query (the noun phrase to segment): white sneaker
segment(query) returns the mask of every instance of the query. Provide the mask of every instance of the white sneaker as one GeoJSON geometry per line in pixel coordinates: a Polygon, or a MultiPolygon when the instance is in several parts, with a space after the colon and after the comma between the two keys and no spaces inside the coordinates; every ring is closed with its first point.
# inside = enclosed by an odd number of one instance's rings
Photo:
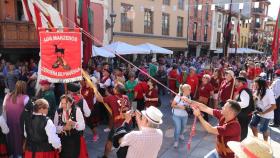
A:
{"type": "Polygon", "coordinates": [[[174,142],[174,146],[173,144],[174,148],[176,148],[178,147],[178,141],[174,142]]]}
{"type": "Polygon", "coordinates": [[[185,138],[183,134],[179,136],[179,139],[183,141],[185,140],[185,138]]]}
{"type": "Polygon", "coordinates": [[[104,131],[104,132],[108,133],[106,132],[110,132],[111,129],[109,128],[105,128],[104,131]]]}

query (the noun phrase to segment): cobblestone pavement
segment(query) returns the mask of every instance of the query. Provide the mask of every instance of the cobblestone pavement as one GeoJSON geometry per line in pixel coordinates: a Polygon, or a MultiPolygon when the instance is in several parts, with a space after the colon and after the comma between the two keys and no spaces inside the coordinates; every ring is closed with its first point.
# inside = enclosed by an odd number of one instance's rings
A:
{"type": "MultiPolygon", "coordinates": [[[[163,124],[159,127],[163,130],[164,136],[163,143],[160,151],[158,157],[163,158],[201,158],[205,155],[215,147],[215,136],[206,133],[202,128],[199,123],[197,123],[196,130],[196,135],[192,138],[191,149],[189,152],[187,149],[187,142],[189,137],[189,133],[191,126],[193,122],[193,118],[189,118],[187,127],[185,133],[185,141],[179,142],[179,147],[175,149],[173,146],[173,134],[174,130],[171,115],[171,111],[170,104],[168,96],[161,96],[163,106],[159,109],[164,113],[163,124]]],[[[88,129],[85,133],[90,158],[97,158],[103,155],[104,148],[106,139],[108,133],[103,132],[104,126],[99,126],[98,131],[100,138],[97,142],[93,142],[91,133],[88,129]]],[[[269,142],[272,146],[274,153],[274,158],[280,158],[280,153],[275,151],[279,151],[280,147],[280,130],[276,128],[270,128],[271,136],[269,142]]],[[[116,150],[113,149],[110,158],[116,158],[116,153],[115,155],[116,150]]],[[[215,119],[211,118],[211,124],[215,124],[217,123],[215,119]]],[[[262,137],[260,134],[260,138],[262,137]]],[[[252,135],[252,133],[249,134],[252,135]]]]}

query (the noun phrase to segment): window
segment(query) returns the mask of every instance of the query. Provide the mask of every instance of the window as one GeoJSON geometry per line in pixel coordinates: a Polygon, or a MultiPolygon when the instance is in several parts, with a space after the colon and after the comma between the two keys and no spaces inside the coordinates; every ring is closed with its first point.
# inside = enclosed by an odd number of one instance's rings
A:
{"type": "Polygon", "coordinates": [[[16,20],[21,21],[25,21],[26,19],[26,17],[24,17],[23,7],[22,6],[22,2],[19,0],[17,0],[16,3],[16,20]]]}
{"type": "Polygon", "coordinates": [[[205,20],[208,21],[209,15],[208,16],[209,12],[209,6],[207,2],[206,4],[206,9],[205,16],[205,20]]]}
{"type": "Polygon", "coordinates": [[[205,25],[204,28],[204,41],[207,41],[208,31],[208,25],[205,25]]]}
{"type": "Polygon", "coordinates": [[[178,0],[178,8],[184,10],[184,0],[178,0]]]}
{"type": "Polygon", "coordinates": [[[177,37],[183,37],[183,17],[177,17],[177,37]]]}
{"type": "Polygon", "coordinates": [[[169,14],[165,13],[163,13],[162,16],[162,35],[169,35],[169,14]]]}
{"type": "Polygon", "coordinates": [[[260,28],[261,24],[260,22],[260,18],[256,18],[255,21],[255,27],[260,28]]]}
{"type": "Polygon", "coordinates": [[[144,33],[147,33],[152,34],[153,32],[153,12],[149,9],[145,9],[144,18],[144,33]]]}
{"type": "Polygon", "coordinates": [[[133,24],[132,20],[128,19],[127,14],[127,13],[130,9],[133,6],[131,5],[122,3],[121,6],[123,10],[122,9],[121,16],[121,31],[126,32],[132,32],[133,30],[133,24]]]}
{"type": "Polygon", "coordinates": [[[198,0],[195,0],[194,13],[194,17],[197,17],[198,15],[198,0]]]}
{"type": "Polygon", "coordinates": [[[218,28],[222,28],[222,15],[220,14],[218,14],[218,28]]]}
{"type": "Polygon", "coordinates": [[[194,22],[193,31],[193,40],[196,41],[197,35],[197,22],[194,22]]]}
{"type": "Polygon", "coordinates": [[[163,5],[170,5],[170,0],[163,0],[163,5]]]}

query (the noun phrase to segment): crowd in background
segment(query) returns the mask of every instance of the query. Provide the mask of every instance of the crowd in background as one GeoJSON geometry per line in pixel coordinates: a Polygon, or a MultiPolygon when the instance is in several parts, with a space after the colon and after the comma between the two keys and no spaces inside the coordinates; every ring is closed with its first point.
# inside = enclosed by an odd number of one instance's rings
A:
{"type": "MultiPolygon", "coordinates": [[[[255,137],[258,133],[257,125],[261,123],[261,131],[264,135],[264,141],[268,139],[267,125],[274,119],[272,126],[279,127],[280,123],[279,102],[280,83],[278,65],[274,65],[270,57],[262,56],[245,56],[231,57],[227,62],[224,58],[214,57],[210,58],[206,56],[196,57],[187,57],[180,55],[176,57],[161,56],[157,58],[152,58],[151,61],[141,60],[136,61],[139,70],[132,66],[115,59],[106,62],[104,58],[93,58],[86,69],[90,75],[92,80],[97,86],[98,90],[92,90],[86,81],[67,85],[67,89],[71,96],[64,96],[65,90],[65,85],[60,83],[52,84],[45,80],[38,80],[38,64],[32,59],[28,62],[20,62],[13,64],[2,59],[0,69],[1,75],[1,92],[4,99],[3,107],[4,119],[7,124],[8,132],[2,129],[3,134],[7,134],[8,154],[15,157],[23,155],[24,133],[27,138],[33,132],[21,130],[30,125],[22,123],[22,113],[30,101],[34,101],[41,111],[47,107],[49,109],[47,114],[54,123],[55,131],[52,135],[59,134],[53,137],[52,148],[59,149],[62,156],[67,157],[81,154],[83,145],[80,132],[87,126],[93,131],[93,141],[98,141],[99,137],[96,128],[100,124],[105,123],[109,126],[104,131],[110,133],[105,147],[104,157],[108,156],[113,143],[113,135],[127,117],[120,115],[131,109],[141,111],[146,110],[157,114],[148,116],[146,121],[140,122],[138,116],[132,118],[132,128],[144,126],[157,130],[157,137],[163,136],[157,127],[161,122],[161,113],[155,110],[161,106],[160,95],[169,95],[171,99],[170,103],[175,130],[174,135],[174,147],[178,148],[179,140],[184,140],[183,134],[189,115],[192,115],[192,107],[183,98],[191,99],[215,109],[222,109],[229,99],[236,100],[240,105],[243,116],[237,115],[241,128],[241,140],[246,139],[248,131],[243,128],[250,126],[255,137]],[[63,112],[69,110],[68,106],[62,107],[69,104],[79,107],[71,109],[75,114],[71,113],[75,119],[74,123],[60,118],[70,118],[63,112]],[[71,131],[70,133],[77,136],[73,142],[62,132],[71,131]],[[76,148],[82,148],[78,151],[74,150],[70,153],[65,153],[64,146],[69,149],[76,148]],[[106,103],[112,110],[110,114],[106,108],[106,103]],[[43,97],[47,102],[38,100],[43,97]],[[149,117],[154,117],[159,120],[154,120],[149,117]],[[247,120],[243,122],[239,120],[247,120]]],[[[158,147],[153,154],[155,158],[163,141],[158,139],[154,142],[158,147]]],[[[208,113],[202,110],[203,114],[203,119],[209,121],[208,113]]],[[[128,155],[135,152],[128,148],[128,155]]],[[[119,146],[130,146],[127,142],[119,146]]]]}

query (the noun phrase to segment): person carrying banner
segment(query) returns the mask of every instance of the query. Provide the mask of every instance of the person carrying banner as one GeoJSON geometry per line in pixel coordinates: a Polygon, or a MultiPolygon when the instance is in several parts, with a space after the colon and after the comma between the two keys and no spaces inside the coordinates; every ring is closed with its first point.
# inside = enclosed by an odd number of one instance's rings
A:
{"type": "Polygon", "coordinates": [[[84,147],[86,147],[81,144],[81,141],[82,133],[85,128],[85,123],[83,115],[79,107],[75,106],[74,105],[74,99],[69,95],[62,95],[60,100],[60,106],[58,110],[56,111],[54,119],[54,123],[55,125],[60,138],[61,138],[62,148],[61,152],[60,153],[60,158],[87,158],[88,156],[86,155],[82,157],[81,155],[81,151],[85,151],[84,147]]]}
{"type": "Polygon", "coordinates": [[[110,131],[108,137],[105,147],[104,156],[102,157],[106,158],[108,157],[110,152],[111,152],[113,137],[115,129],[121,126],[124,121],[125,120],[124,115],[130,108],[128,97],[125,94],[125,88],[123,84],[119,83],[115,84],[113,89],[114,95],[103,97],[99,93],[95,91],[96,100],[100,102],[104,102],[104,103],[109,105],[112,110],[112,116],[109,118],[112,118],[113,126],[110,131]]]}
{"type": "Polygon", "coordinates": [[[204,158],[234,158],[234,154],[232,150],[227,146],[227,142],[232,141],[240,141],[240,137],[241,133],[240,125],[236,117],[238,117],[237,116],[241,109],[240,105],[235,101],[231,100],[228,100],[223,107],[222,110],[212,109],[201,103],[190,100],[187,98],[183,98],[184,101],[190,104],[194,111],[194,114],[198,119],[207,132],[213,134],[217,136],[216,147],[217,148],[213,150],[207,154],[204,158]],[[209,114],[215,117],[219,120],[219,122],[217,126],[213,126],[208,123],[202,116],[201,111],[209,114]]]}
{"type": "Polygon", "coordinates": [[[95,98],[93,89],[85,82],[87,81],[82,80],[81,83],[82,87],[81,90],[81,94],[86,101],[91,112],[90,116],[87,118],[85,118],[86,124],[92,130],[93,136],[93,141],[96,142],[99,138],[96,128],[98,124],[100,119],[99,118],[99,110],[96,104],[95,103],[95,98]]]}
{"type": "Polygon", "coordinates": [[[61,143],[60,139],[56,133],[56,128],[52,121],[52,120],[47,117],[49,105],[46,99],[39,99],[35,101],[33,108],[33,114],[26,118],[26,120],[24,123],[24,134],[26,138],[25,150],[24,155],[25,158],[59,158],[58,154],[61,150],[61,143]]]}

